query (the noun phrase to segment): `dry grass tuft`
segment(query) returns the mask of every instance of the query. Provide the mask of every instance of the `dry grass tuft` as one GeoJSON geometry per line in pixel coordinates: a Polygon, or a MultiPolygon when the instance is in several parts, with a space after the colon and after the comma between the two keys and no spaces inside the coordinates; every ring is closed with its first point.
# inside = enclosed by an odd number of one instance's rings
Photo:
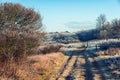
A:
{"type": "Polygon", "coordinates": [[[120,48],[110,48],[104,51],[101,51],[96,54],[98,54],[102,56],[106,56],[104,55],[109,56],[111,56],[120,55],[120,48]]]}
{"type": "Polygon", "coordinates": [[[30,56],[26,59],[28,60],[25,60],[18,64],[14,64],[13,66],[13,63],[9,64],[7,64],[8,66],[8,68],[5,64],[3,69],[3,65],[1,68],[0,66],[0,71],[1,69],[3,74],[0,74],[0,80],[45,80],[49,78],[50,78],[50,77],[53,73],[55,66],[57,66],[57,65],[62,63],[65,57],[62,53],[58,52],[57,53],[53,53],[44,55],[38,55],[30,56]]]}
{"type": "Polygon", "coordinates": [[[120,48],[109,48],[105,53],[112,56],[116,55],[120,55],[120,48]]]}
{"type": "Polygon", "coordinates": [[[62,46],[57,44],[53,44],[51,45],[41,46],[37,49],[36,53],[39,54],[46,54],[55,52],[59,52],[59,51],[61,47],[62,46]]]}

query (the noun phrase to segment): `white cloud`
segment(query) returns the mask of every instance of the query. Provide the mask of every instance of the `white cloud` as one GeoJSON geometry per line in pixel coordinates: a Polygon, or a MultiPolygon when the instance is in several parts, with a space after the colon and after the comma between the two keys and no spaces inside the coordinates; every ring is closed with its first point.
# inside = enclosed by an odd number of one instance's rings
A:
{"type": "Polygon", "coordinates": [[[75,29],[79,29],[84,30],[91,29],[95,28],[95,24],[97,23],[89,21],[80,22],[74,21],[70,21],[72,22],[65,23],[65,26],[69,27],[67,28],[75,29]]]}

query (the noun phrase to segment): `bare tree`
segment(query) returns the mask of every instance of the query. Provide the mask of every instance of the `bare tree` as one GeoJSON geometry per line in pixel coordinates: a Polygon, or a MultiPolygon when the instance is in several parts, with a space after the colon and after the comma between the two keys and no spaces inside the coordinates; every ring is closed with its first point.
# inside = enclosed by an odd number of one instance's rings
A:
{"type": "Polygon", "coordinates": [[[109,22],[108,22],[103,26],[105,26],[103,30],[106,30],[106,34],[104,35],[106,35],[105,39],[107,39],[111,37],[112,37],[112,24],[109,22]]]}
{"type": "Polygon", "coordinates": [[[95,20],[97,20],[96,27],[98,31],[98,35],[97,33],[98,38],[107,38],[107,33],[106,26],[105,26],[107,21],[106,18],[107,17],[103,14],[102,14],[95,20]]]}
{"type": "Polygon", "coordinates": [[[120,19],[114,19],[112,22],[112,31],[113,37],[118,37],[119,39],[120,35],[120,19]]]}
{"type": "Polygon", "coordinates": [[[100,29],[103,27],[104,27],[105,24],[107,20],[106,21],[106,16],[103,14],[102,14],[96,19],[97,23],[96,26],[99,30],[100,29]]]}

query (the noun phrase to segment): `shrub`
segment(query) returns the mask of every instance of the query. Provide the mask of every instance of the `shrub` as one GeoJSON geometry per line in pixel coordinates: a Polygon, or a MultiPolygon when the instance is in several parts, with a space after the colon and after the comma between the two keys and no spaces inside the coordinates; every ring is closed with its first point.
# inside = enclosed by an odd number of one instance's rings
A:
{"type": "Polygon", "coordinates": [[[61,47],[61,45],[49,45],[38,49],[38,52],[36,53],[41,54],[45,54],[53,52],[58,52],[61,47]]]}
{"type": "Polygon", "coordinates": [[[42,22],[40,14],[36,13],[33,9],[27,8],[24,7],[19,4],[7,3],[4,3],[0,4],[0,60],[1,62],[8,61],[17,61],[29,54],[34,52],[34,51],[40,44],[40,42],[44,34],[41,30],[42,30],[42,22]]]}
{"type": "Polygon", "coordinates": [[[119,48],[120,46],[120,42],[105,42],[101,44],[99,44],[100,46],[101,51],[102,50],[106,50],[110,48],[119,48]]]}
{"type": "Polygon", "coordinates": [[[106,50],[105,53],[105,54],[113,56],[116,55],[120,55],[120,48],[110,48],[106,50]]]}

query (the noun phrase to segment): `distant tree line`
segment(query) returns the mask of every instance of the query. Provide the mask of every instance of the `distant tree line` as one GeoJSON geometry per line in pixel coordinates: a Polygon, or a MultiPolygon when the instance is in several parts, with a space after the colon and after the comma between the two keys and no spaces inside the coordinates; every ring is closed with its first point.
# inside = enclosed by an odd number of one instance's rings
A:
{"type": "Polygon", "coordinates": [[[96,29],[89,30],[78,32],[77,35],[81,41],[86,41],[96,39],[105,39],[114,38],[118,38],[119,40],[120,36],[120,19],[113,19],[111,22],[107,21],[106,16],[103,14],[102,14],[95,20],[97,21],[96,25],[96,29]]]}

